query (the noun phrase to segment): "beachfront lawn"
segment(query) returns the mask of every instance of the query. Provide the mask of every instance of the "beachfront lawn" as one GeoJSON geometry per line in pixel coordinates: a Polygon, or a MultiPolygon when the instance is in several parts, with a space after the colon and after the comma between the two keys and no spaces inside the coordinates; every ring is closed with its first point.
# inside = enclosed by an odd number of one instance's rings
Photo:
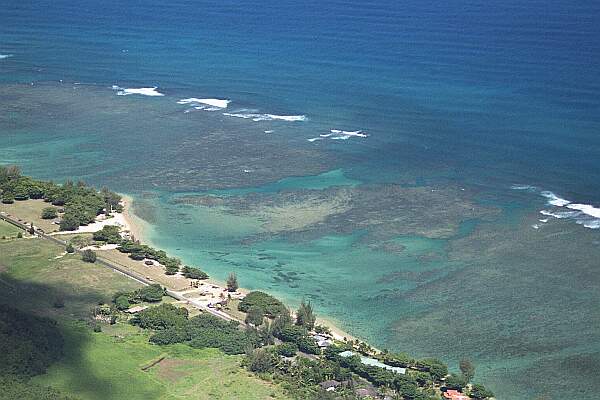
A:
{"type": "Polygon", "coordinates": [[[9,238],[13,238],[17,236],[19,232],[23,233],[24,235],[24,230],[17,228],[17,227],[2,220],[0,220],[0,240],[2,237],[9,238]]]}
{"type": "Polygon", "coordinates": [[[20,201],[16,201],[12,204],[6,204],[0,203],[0,212],[5,212],[14,217],[20,218],[23,222],[28,224],[32,222],[36,226],[42,229],[47,233],[57,231],[59,230],[59,226],[52,223],[52,220],[45,220],[41,218],[42,210],[47,207],[51,206],[50,204],[40,199],[29,199],[31,200],[20,201]]]}

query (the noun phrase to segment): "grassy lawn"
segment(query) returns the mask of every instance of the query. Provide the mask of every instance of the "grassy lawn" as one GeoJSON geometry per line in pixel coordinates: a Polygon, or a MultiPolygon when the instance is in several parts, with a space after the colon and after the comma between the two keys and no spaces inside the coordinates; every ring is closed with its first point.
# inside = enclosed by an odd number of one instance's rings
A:
{"type": "Polygon", "coordinates": [[[42,209],[52,205],[40,199],[33,200],[29,200],[21,201],[16,201],[12,204],[4,204],[0,203],[0,211],[4,211],[14,217],[19,218],[27,223],[33,222],[35,226],[39,227],[47,233],[60,230],[59,229],[58,225],[52,223],[52,220],[45,220],[41,218],[42,209]]]}
{"type": "Polygon", "coordinates": [[[66,344],[67,354],[62,361],[52,366],[46,374],[35,378],[36,383],[52,386],[85,400],[127,399],[127,400],[224,399],[256,400],[261,399],[286,399],[281,390],[250,375],[240,368],[240,356],[228,356],[215,349],[193,349],[184,345],[161,347],[149,344],[147,335],[134,327],[122,324],[107,328],[101,333],[93,333],[87,328],[71,324],[66,344]],[[161,362],[145,371],[142,368],[163,357],[161,362]]]}
{"type": "Polygon", "coordinates": [[[116,291],[129,291],[138,288],[139,284],[107,268],[81,261],[79,254],[65,255],[62,247],[42,239],[17,239],[8,241],[0,241],[0,264],[5,272],[0,277],[5,282],[14,282],[18,287],[18,292],[0,291],[0,300],[10,303],[20,300],[16,305],[22,308],[41,310],[56,316],[61,315],[81,317],[86,316],[93,306],[99,302],[109,302],[116,291]],[[65,304],[64,308],[57,309],[53,306],[57,299],[62,299],[65,304]],[[16,294],[18,298],[11,298],[16,294]]]}
{"type": "Polygon", "coordinates": [[[193,349],[184,345],[161,347],[148,343],[148,333],[122,322],[112,326],[103,324],[103,332],[93,333],[85,320],[96,303],[109,301],[116,291],[137,289],[139,284],[109,269],[80,261],[79,255],[64,255],[62,247],[42,239],[0,240],[0,302],[28,311],[56,319],[65,340],[65,355],[60,361],[51,365],[47,373],[34,377],[34,382],[54,387],[81,400],[121,400],[236,399],[240,400],[287,399],[280,387],[260,380],[240,367],[241,356],[228,356],[215,349],[193,349]],[[141,369],[162,357],[161,362],[145,371],[141,369]],[[64,301],[64,307],[57,307],[55,301],[59,298],[64,301]]]}
{"type": "Polygon", "coordinates": [[[8,223],[2,220],[0,220],[0,241],[2,237],[11,238],[12,238],[16,237],[19,232],[23,233],[24,235],[24,231],[11,224],[8,223]]]}

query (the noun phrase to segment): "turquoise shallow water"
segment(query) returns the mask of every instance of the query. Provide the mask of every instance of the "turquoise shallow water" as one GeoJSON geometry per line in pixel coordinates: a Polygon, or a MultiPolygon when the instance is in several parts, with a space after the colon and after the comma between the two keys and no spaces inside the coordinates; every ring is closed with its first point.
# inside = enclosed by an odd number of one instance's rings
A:
{"type": "Polygon", "coordinates": [[[479,379],[505,399],[558,398],[595,399],[600,361],[600,282],[597,273],[599,219],[593,216],[600,201],[600,130],[599,7],[597,2],[531,1],[381,2],[267,2],[258,7],[236,2],[78,2],[22,2],[0,7],[0,55],[0,82],[0,163],[17,163],[33,176],[56,180],[81,179],[134,195],[136,212],[150,224],[150,241],[221,279],[236,270],[244,286],[269,290],[296,305],[302,298],[313,300],[318,312],[379,347],[444,358],[453,368],[461,357],[473,358],[479,379]],[[188,97],[230,99],[227,110],[199,110],[177,101],[188,97]],[[155,87],[163,96],[119,95],[113,84],[123,88],[155,87]],[[332,129],[353,132],[334,139],[332,129]],[[544,191],[572,202],[561,203],[544,191]]]}

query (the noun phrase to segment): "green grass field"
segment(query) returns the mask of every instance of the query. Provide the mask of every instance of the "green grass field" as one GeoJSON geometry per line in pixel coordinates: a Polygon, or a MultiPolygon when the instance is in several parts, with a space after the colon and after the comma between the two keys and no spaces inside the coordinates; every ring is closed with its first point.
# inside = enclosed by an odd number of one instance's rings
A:
{"type": "Polygon", "coordinates": [[[32,379],[36,383],[52,387],[82,400],[116,400],[237,399],[241,400],[268,399],[287,399],[281,388],[254,377],[240,367],[241,356],[226,356],[216,349],[193,349],[184,345],[161,347],[148,343],[148,334],[122,321],[112,326],[103,324],[103,332],[94,334],[85,321],[95,304],[110,301],[115,291],[136,289],[140,285],[122,275],[100,266],[82,262],[79,255],[64,255],[62,247],[41,239],[0,240],[0,301],[22,310],[56,319],[65,340],[65,355],[60,361],[52,365],[47,372],[32,379]],[[161,362],[145,371],[141,369],[164,356],[161,362]],[[64,301],[64,307],[56,307],[57,298],[64,301]]]}
{"type": "Polygon", "coordinates": [[[18,228],[13,225],[6,222],[2,220],[0,220],[0,241],[2,237],[6,237],[6,239],[12,238],[16,237],[19,232],[23,232],[22,230],[18,228]]]}
{"type": "Polygon", "coordinates": [[[33,222],[35,226],[42,228],[46,233],[60,230],[59,226],[52,223],[52,220],[45,220],[41,218],[42,210],[47,207],[51,207],[51,204],[47,203],[40,199],[20,201],[16,201],[12,204],[6,204],[0,203],[0,211],[4,211],[13,216],[19,218],[27,224],[33,222]]]}
{"type": "Polygon", "coordinates": [[[86,327],[72,323],[68,328],[66,347],[67,353],[64,359],[51,367],[47,374],[34,378],[35,383],[49,385],[85,400],[125,399],[129,400],[222,399],[286,399],[281,390],[250,375],[240,368],[240,356],[227,356],[214,349],[197,350],[184,345],[161,347],[149,344],[147,335],[134,327],[119,323],[114,327],[108,327],[101,333],[93,333],[86,327]],[[161,362],[144,372],[142,368],[163,357],[161,362]]]}

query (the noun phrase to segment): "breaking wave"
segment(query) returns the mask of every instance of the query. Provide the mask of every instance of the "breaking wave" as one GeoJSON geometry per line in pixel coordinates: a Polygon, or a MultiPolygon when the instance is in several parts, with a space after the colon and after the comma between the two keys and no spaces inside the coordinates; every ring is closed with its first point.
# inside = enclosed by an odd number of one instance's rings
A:
{"type": "MultiPolygon", "coordinates": [[[[552,206],[552,209],[546,209],[539,211],[543,216],[559,219],[568,219],[572,220],[578,224],[591,229],[600,229],[600,208],[587,204],[575,203],[569,200],[563,198],[550,191],[539,191],[539,195],[547,199],[547,205],[552,206]]],[[[511,188],[515,190],[522,190],[537,191],[536,187],[525,185],[513,185],[511,188]]],[[[538,220],[545,224],[548,219],[538,220]]]]}
{"type": "Polygon", "coordinates": [[[0,59],[4,59],[14,56],[11,54],[0,54],[0,59]]]}
{"type": "Polygon", "coordinates": [[[186,99],[182,99],[177,102],[177,104],[186,105],[191,105],[195,109],[199,110],[212,111],[219,111],[227,108],[231,100],[227,99],[222,99],[206,98],[202,99],[198,98],[188,98],[186,99]]]}
{"type": "Polygon", "coordinates": [[[353,131],[347,131],[336,129],[331,129],[329,134],[320,134],[318,137],[307,139],[310,142],[314,142],[320,140],[328,139],[333,140],[347,140],[351,138],[366,138],[370,135],[361,130],[353,131]]]}
{"type": "Polygon", "coordinates": [[[277,120],[291,122],[297,122],[306,121],[307,117],[304,115],[283,115],[267,114],[252,112],[245,112],[246,110],[239,110],[241,111],[230,113],[227,112],[222,115],[233,117],[245,119],[250,119],[255,122],[264,121],[270,121],[277,120]]]}
{"type": "Polygon", "coordinates": [[[112,89],[117,91],[117,95],[121,96],[132,95],[140,95],[154,97],[163,96],[165,95],[157,91],[157,87],[135,88],[122,88],[113,84],[112,89]]]}

